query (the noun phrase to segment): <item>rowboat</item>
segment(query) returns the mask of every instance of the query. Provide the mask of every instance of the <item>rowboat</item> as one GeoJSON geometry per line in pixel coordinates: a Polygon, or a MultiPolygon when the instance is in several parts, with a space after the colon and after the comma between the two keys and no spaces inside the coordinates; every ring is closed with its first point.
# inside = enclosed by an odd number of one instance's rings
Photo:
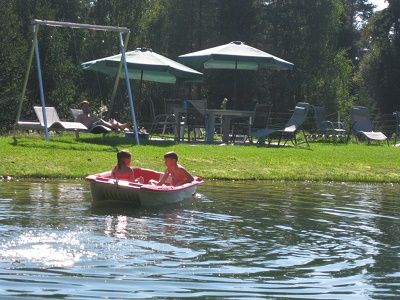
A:
{"type": "Polygon", "coordinates": [[[134,172],[136,177],[142,176],[144,179],[144,183],[131,182],[123,180],[119,180],[115,179],[111,171],[86,176],[86,180],[90,183],[90,189],[93,203],[105,203],[116,202],[130,205],[134,207],[145,206],[156,206],[166,204],[176,203],[193,196],[196,192],[198,185],[204,182],[202,178],[194,176],[194,181],[180,186],[172,186],[169,181],[164,185],[160,186],[149,184],[150,180],[159,181],[163,174],[162,172],[135,167],[134,172]]]}

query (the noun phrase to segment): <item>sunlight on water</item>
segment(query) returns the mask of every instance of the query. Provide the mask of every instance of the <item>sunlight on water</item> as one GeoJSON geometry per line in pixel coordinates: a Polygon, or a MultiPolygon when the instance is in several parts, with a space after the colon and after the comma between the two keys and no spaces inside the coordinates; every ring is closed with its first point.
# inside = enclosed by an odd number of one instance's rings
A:
{"type": "Polygon", "coordinates": [[[111,207],[101,207],[91,204],[89,187],[86,183],[77,181],[23,182],[0,182],[0,294],[8,296],[109,299],[148,298],[186,298],[323,299],[371,299],[375,298],[396,299],[400,294],[400,218],[399,189],[398,185],[378,184],[291,182],[246,182],[210,181],[201,186],[196,196],[179,204],[153,208],[129,209],[115,205],[111,207]]]}
{"type": "Polygon", "coordinates": [[[7,257],[19,262],[19,263],[27,261],[36,263],[40,263],[46,266],[61,267],[65,267],[70,266],[81,259],[82,255],[93,256],[95,253],[85,252],[84,247],[79,239],[76,235],[76,233],[59,235],[55,233],[47,234],[31,230],[16,238],[16,239],[3,244],[0,253],[1,257],[7,257]]]}

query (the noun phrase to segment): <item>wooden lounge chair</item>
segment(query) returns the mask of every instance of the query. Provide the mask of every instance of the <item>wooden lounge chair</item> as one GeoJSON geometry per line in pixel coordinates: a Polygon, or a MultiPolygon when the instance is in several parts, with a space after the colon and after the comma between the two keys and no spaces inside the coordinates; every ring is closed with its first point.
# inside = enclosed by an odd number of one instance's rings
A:
{"type": "Polygon", "coordinates": [[[369,111],[367,107],[357,106],[351,107],[351,120],[352,124],[351,131],[354,135],[356,139],[357,143],[361,136],[366,138],[369,145],[371,140],[378,141],[378,142],[382,141],[386,141],[389,147],[389,140],[386,135],[381,132],[377,132],[373,131],[371,122],[370,120],[369,111]]]}

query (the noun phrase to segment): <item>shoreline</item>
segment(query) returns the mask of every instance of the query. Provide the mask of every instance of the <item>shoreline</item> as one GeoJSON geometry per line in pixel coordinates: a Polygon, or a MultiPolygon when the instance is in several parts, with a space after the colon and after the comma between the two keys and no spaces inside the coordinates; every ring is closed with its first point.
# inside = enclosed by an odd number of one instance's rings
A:
{"type": "Polygon", "coordinates": [[[193,175],[209,180],[248,180],[334,182],[395,183],[400,183],[400,147],[349,143],[341,144],[310,142],[310,148],[300,146],[263,147],[239,144],[222,146],[218,144],[200,144],[176,143],[172,141],[156,140],[143,141],[141,145],[133,145],[132,140],[116,135],[111,135],[103,138],[88,134],[82,135],[81,142],[76,142],[73,133],[52,136],[49,142],[38,136],[18,136],[15,140],[9,136],[0,136],[0,175],[5,181],[9,177],[13,180],[68,180],[72,179],[83,180],[88,175],[108,170],[116,165],[116,153],[123,149],[129,149],[132,154],[131,166],[135,166],[160,171],[165,171],[163,156],[167,151],[175,151],[179,157],[178,163],[182,165],[193,175]]]}

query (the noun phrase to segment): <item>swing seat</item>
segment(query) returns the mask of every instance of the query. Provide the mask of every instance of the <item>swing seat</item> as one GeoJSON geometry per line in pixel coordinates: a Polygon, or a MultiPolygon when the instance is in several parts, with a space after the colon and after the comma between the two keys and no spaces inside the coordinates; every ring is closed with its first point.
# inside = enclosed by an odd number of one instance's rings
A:
{"type": "MultiPolygon", "coordinates": [[[[95,125],[97,126],[93,126],[90,130],[86,129],[86,130],[88,133],[97,134],[104,134],[108,133],[112,131],[112,129],[102,125],[95,125]]],[[[70,109],[71,112],[73,116],[74,120],[76,120],[77,116],[82,113],[82,110],[80,109],[70,109]]]]}

